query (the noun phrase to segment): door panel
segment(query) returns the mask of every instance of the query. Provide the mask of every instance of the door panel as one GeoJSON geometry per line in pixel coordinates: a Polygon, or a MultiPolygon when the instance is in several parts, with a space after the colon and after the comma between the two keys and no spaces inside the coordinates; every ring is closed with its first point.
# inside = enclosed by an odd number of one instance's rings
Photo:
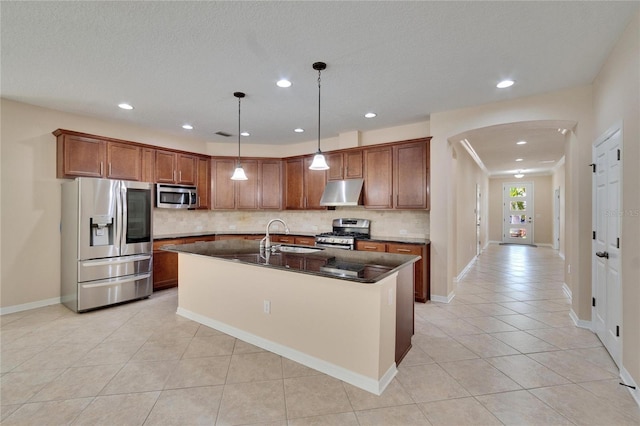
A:
{"type": "Polygon", "coordinates": [[[503,183],[503,243],[528,244],[533,244],[533,219],[534,215],[533,194],[533,182],[513,182],[513,183],[503,183]]]}

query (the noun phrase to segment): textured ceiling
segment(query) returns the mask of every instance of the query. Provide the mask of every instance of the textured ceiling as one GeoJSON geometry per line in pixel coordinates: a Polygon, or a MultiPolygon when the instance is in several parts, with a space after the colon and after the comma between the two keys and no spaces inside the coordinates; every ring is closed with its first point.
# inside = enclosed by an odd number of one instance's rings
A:
{"type": "MultiPolygon", "coordinates": [[[[123,121],[184,136],[231,144],[236,139],[217,136],[218,130],[237,135],[237,103],[233,91],[247,92],[242,104],[242,128],[252,134],[242,142],[257,144],[287,144],[315,140],[317,133],[317,74],[311,64],[322,60],[329,65],[322,75],[322,137],[334,137],[343,132],[363,131],[425,121],[431,113],[590,84],[640,2],[276,2],[97,2],[1,2],[1,93],[4,98],[74,113],[123,121]],[[505,90],[495,89],[496,82],[506,77],[517,80],[516,86],[505,90]],[[294,83],[288,90],[276,87],[275,82],[284,76],[294,83]],[[122,111],[115,106],[122,101],[136,106],[133,111],[122,111]],[[195,126],[190,133],[179,127],[186,122],[195,126]],[[362,118],[370,110],[379,114],[375,119],[362,118]],[[305,128],[305,133],[293,133],[295,127],[305,128]]],[[[485,163],[489,169],[502,167],[487,157],[485,163]]]]}

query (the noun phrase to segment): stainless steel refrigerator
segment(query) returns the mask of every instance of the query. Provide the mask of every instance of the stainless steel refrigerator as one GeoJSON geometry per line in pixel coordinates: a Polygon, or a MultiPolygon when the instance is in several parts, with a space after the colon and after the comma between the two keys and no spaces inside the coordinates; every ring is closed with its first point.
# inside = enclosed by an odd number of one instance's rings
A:
{"type": "Polygon", "coordinates": [[[63,303],[73,311],[79,312],[149,296],[153,292],[152,267],[152,225],[153,185],[148,183],[89,178],[79,178],[62,184],[61,257],[61,298],[63,303]]]}

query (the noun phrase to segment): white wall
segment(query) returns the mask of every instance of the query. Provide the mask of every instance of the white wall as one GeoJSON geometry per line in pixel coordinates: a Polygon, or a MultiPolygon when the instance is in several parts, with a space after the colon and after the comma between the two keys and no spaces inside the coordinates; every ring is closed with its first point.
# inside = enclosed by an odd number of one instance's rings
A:
{"type": "MultiPolygon", "coordinates": [[[[558,233],[560,240],[558,250],[560,255],[564,257],[565,255],[565,197],[566,193],[565,180],[565,175],[564,156],[561,161],[554,169],[552,177],[552,190],[560,189],[560,207],[559,211],[560,217],[558,233]]],[[[555,217],[553,218],[554,228],[554,232],[556,226],[555,217]]],[[[555,192],[553,195],[555,198],[555,192]]]]}
{"type": "MultiPolygon", "coordinates": [[[[640,384],[640,308],[640,224],[640,62],[640,11],[633,18],[594,82],[594,130],[591,142],[621,120],[623,124],[623,141],[622,156],[623,172],[621,225],[623,321],[622,328],[623,346],[622,362],[624,367],[633,378],[636,384],[640,384]]],[[[636,390],[637,398],[640,393],[636,390]]]]}

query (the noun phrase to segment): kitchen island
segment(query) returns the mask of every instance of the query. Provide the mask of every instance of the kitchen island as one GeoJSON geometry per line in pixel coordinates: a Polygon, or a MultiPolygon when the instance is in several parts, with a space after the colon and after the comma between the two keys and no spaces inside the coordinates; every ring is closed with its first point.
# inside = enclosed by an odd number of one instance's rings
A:
{"type": "Polygon", "coordinates": [[[179,254],[178,314],[337,378],[375,394],[380,395],[396,374],[396,366],[410,349],[413,332],[413,263],[419,260],[418,256],[285,246],[273,251],[260,251],[259,241],[227,240],[165,247],[179,254]]]}

